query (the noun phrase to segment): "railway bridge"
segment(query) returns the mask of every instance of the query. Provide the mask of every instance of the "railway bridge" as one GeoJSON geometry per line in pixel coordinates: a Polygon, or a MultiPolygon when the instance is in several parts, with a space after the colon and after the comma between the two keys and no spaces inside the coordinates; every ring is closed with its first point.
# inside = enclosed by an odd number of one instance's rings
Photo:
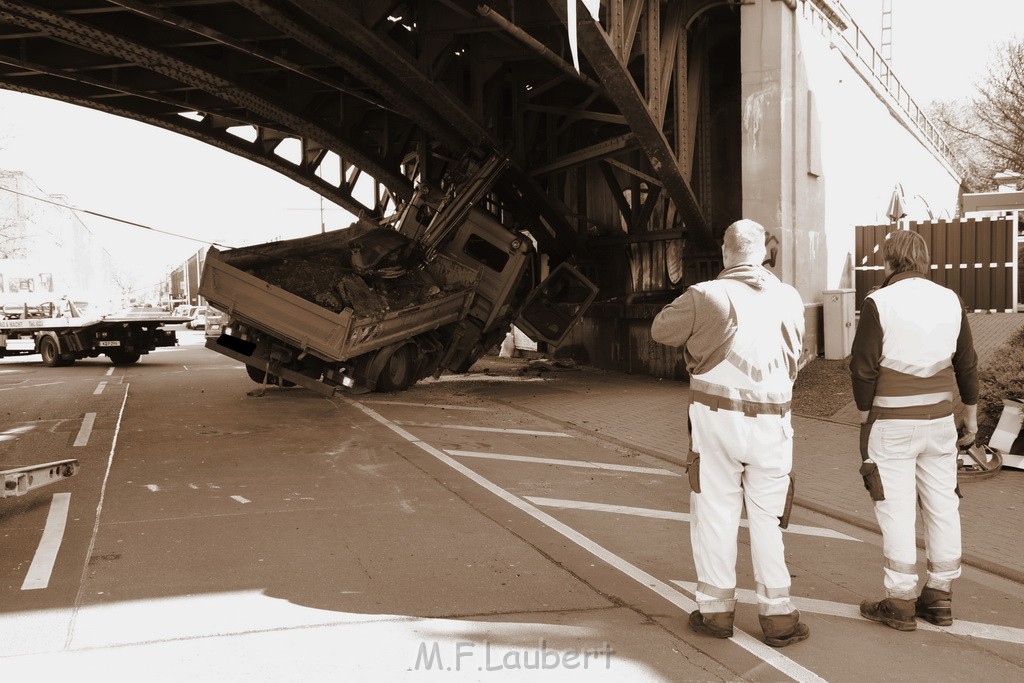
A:
{"type": "Polygon", "coordinates": [[[647,331],[652,314],[691,283],[714,277],[721,265],[717,244],[726,225],[743,216],[760,221],[770,231],[770,268],[802,293],[809,315],[808,354],[817,352],[822,290],[853,285],[854,225],[879,222],[896,183],[937,211],[955,211],[960,176],[942,140],[906,89],[838,0],[291,0],[0,0],[0,88],[52,98],[151,124],[207,143],[281,172],[363,219],[382,220],[413,196],[416,185],[442,188],[463,160],[498,153],[511,163],[486,203],[533,238],[553,263],[571,259],[600,287],[600,298],[563,352],[595,365],[667,377],[682,376],[681,357],[650,342],[647,331]]]}

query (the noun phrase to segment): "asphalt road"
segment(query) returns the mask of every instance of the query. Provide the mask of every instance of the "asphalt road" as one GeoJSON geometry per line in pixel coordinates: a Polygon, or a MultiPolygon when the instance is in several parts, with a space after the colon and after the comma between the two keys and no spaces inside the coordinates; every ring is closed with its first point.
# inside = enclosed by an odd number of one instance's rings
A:
{"type": "MultiPolygon", "coordinates": [[[[516,385],[534,378],[473,375],[425,382],[401,394],[323,397],[301,389],[270,388],[260,397],[239,364],[203,348],[202,332],[180,331],[181,347],[154,352],[132,367],[114,369],[105,358],[45,369],[36,357],[0,360],[0,468],[75,457],[83,465],[76,477],[0,503],[0,668],[8,680],[26,681],[99,672],[108,680],[384,680],[707,681],[1021,680],[1024,676],[1024,591],[1020,585],[970,569],[956,585],[955,605],[971,601],[972,613],[991,617],[903,634],[861,619],[855,605],[878,589],[879,537],[802,510],[785,536],[796,593],[812,638],[778,651],[762,644],[751,589],[742,593],[733,640],[704,639],[686,629],[686,613],[694,607],[685,479],[679,467],[516,408],[516,385]]],[[[738,565],[741,589],[754,588],[744,530],[738,565]]]]}

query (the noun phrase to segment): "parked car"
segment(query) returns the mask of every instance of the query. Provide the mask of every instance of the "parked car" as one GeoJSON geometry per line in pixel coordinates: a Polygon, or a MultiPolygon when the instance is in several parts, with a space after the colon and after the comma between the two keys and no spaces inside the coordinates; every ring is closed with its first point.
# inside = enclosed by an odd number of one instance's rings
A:
{"type": "Polygon", "coordinates": [[[211,337],[218,338],[222,332],[223,327],[227,321],[227,315],[223,312],[213,307],[207,307],[205,317],[205,333],[206,337],[211,337]]]}
{"type": "Polygon", "coordinates": [[[207,307],[203,306],[198,306],[191,309],[188,315],[192,319],[186,323],[186,328],[193,329],[205,328],[206,322],[206,315],[207,307]]]}

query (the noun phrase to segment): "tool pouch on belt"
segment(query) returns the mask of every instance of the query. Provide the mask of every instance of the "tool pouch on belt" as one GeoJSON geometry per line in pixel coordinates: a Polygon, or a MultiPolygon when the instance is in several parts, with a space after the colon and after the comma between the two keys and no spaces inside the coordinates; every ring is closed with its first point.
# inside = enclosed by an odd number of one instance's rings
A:
{"type": "Polygon", "coordinates": [[[686,469],[689,482],[692,492],[700,494],[700,478],[699,474],[700,462],[700,454],[689,449],[687,460],[686,469]]]}
{"type": "Polygon", "coordinates": [[[884,491],[880,475],[875,462],[868,460],[862,462],[859,470],[864,481],[864,485],[873,501],[880,501],[885,500],[884,491]]]}
{"type": "Polygon", "coordinates": [[[793,504],[793,500],[795,491],[795,478],[791,473],[789,476],[789,484],[784,506],[783,514],[779,518],[779,525],[781,529],[787,529],[793,504]]]}

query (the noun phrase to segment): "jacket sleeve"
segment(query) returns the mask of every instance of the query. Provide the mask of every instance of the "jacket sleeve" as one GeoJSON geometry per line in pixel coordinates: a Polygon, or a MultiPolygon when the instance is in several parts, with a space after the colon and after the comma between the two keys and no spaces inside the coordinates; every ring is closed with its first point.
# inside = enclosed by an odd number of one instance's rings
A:
{"type": "Polygon", "coordinates": [[[957,341],[957,346],[952,359],[957,384],[962,402],[966,405],[977,405],[979,395],[978,360],[968,319],[965,311],[963,311],[960,331],[957,341]]]}
{"type": "Polygon", "coordinates": [[[863,303],[859,321],[852,344],[850,366],[853,395],[858,409],[862,411],[870,410],[872,406],[882,353],[883,332],[879,318],[877,308],[872,298],[868,296],[863,303]]]}
{"type": "Polygon", "coordinates": [[[655,318],[651,327],[651,336],[654,341],[670,346],[684,346],[693,333],[696,307],[695,303],[696,293],[692,287],[662,309],[655,318]]]}

